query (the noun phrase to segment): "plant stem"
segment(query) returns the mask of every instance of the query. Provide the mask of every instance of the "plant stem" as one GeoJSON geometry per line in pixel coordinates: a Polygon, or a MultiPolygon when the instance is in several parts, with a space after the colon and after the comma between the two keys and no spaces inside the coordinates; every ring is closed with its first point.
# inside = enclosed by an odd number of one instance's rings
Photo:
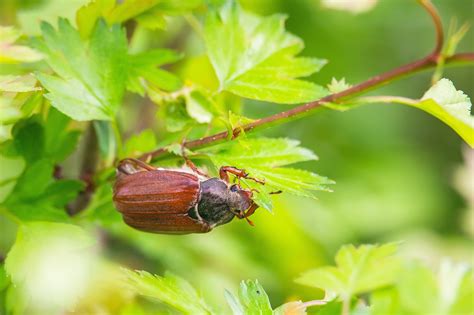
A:
{"type": "MultiPolygon", "coordinates": [[[[439,61],[444,39],[441,20],[439,15],[433,4],[428,0],[418,0],[423,7],[431,16],[436,32],[436,42],[434,50],[427,56],[423,58],[401,66],[371,78],[365,81],[340,92],[326,96],[318,100],[313,101],[283,112],[259,119],[253,122],[233,129],[233,130],[225,131],[209,136],[194,140],[184,142],[183,144],[186,148],[191,149],[201,148],[222,142],[238,137],[242,132],[249,132],[298,119],[314,113],[318,109],[326,103],[338,102],[350,97],[363,93],[390,82],[426,69],[436,66],[439,61]]],[[[444,60],[446,65],[467,62],[471,63],[474,62],[474,52],[456,54],[444,60]]],[[[149,161],[163,155],[170,154],[162,148],[157,150],[143,154],[139,159],[149,161]]]]}
{"type": "Polygon", "coordinates": [[[351,298],[350,296],[348,297],[343,299],[342,302],[342,306],[341,315],[349,315],[350,313],[350,304],[351,298]]]}
{"type": "Polygon", "coordinates": [[[441,51],[443,46],[444,40],[444,36],[441,18],[436,8],[432,3],[431,0],[418,0],[418,1],[430,15],[432,19],[433,23],[435,27],[436,40],[436,44],[434,49],[432,55],[438,55],[441,51]]]}
{"type": "Polygon", "coordinates": [[[116,144],[117,156],[122,152],[123,146],[122,136],[117,122],[117,119],[113,119],[111,122],[111,126],[113,130],[115,138],[116,144]]]}

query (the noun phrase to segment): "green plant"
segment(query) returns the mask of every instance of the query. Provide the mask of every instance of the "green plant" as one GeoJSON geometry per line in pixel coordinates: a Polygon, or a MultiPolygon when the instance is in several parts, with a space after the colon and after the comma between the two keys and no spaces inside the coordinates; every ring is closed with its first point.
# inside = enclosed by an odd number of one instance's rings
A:
{"type": "MultiPolygon", "coordinates": [[[[38,36],[26,36],[19,29],[8,26],[0,26],[0,62],[7,65],[0,75],[0,162],[0,215],[6,224],[5,233],[18,235],[0,268],[0,309],[8,313],[59,313],[76,309],[94,313],[94,305],[107,305],[108,311],[127,314],[169,311],[165,304],[182,312],[193,314],[215,312],[185,280],[173,275],[155,276],[143,271],[134,272],[117,268],[117,263],[99,256],[101,235],[133,245],[143,255],[155,258],[157,245],[149,235],[138,234],[126,228],[112,205],[112,187],[116,162],[125,157],[134,157],[171,167],[182,166],[182,146],[190,158],[211,173],[226,164],[246,169],[254,177],[265,179],[264,187],[243,179],[244,187],[256,189],[255,200],[261,208],[271,212],[275,204],[270,192],[277,191],[316,199],[315,191],[330,191],[332,180],[305,169],[299,163],[316,160],[317,155],[293,139],[253,135],[257,131],[324,111],[353,109],[365,104],[397,103],[424,110],[447,124],[472,148],[474,144],[474,121],[469,98],[442,75],[446,66],[473,63],[474,52],[457,53],[456,48],[468,27],[453,28],[445,41],[440,17],[430,0],[418,0],[433,20],[436,33],[436,46],[427,56],[354,85],[335,79],[325,87],[305,79],[322,69],[327,60],[300,56],[304,42],[284,28],[285,17],[277,14],[265,17],[246,11],[236,1],[214,1],[128,0],[118,3],[112,0],[97,0],[87,3],[71,4],[76,21],[61,17],[53,22],[42,22],[38,36]],[[205,49],[202,56],[186,56],[180,47],[166,49],[140,43],[144,33],[158,29],[166,29],[170,15],[189,24],[205,49]],[[358,96],[377,87],[434,67],[432,86],[418,99],[388,95],[358,96]],[[282,104],[305,104],[259,119],[244,116],[243,99],[282,104]],[[94,285],[90,279],[98,275],[105,284],[118,290],[119,302],[111,306],[89,292],[94,285]],[[134,99],[131,103],[152,102],[157,105],[155,122],[142,124],[151,116],[149,105],[133,123],[133,110],[124,105],[126,98],[134,99]],[[137,297],[151,297],[161,301],[157,306],[137,297]]],[[[228,291],[226,297],[233,314],[298,314],[315,305],[319,314],[422,314],[428,312],[443,314],[472,313],[472,271],[464,265],[443,264],[437,278],[429,269],[412,261],[405,263],[394,255],[396,244],[379,246],[343,247],[336,256],[337,267],[322,267],[303,274],[296,282],[325,290],[326,298],[305,302],[290,302],[273,309],[263,288],[257,281],[242,282],[237,298],[228,291]]],[[[168,248],[190,248],[186,237],[179,240],[162,239],[163,260],[171,261],[185,252],[168,248]]],[[[189,255],[205,264],[197,250],[189,255]]],[[[163,33],[173,35],[174,24],[163,33]]],[[[32,12],[40,16],[47,6],[32,12]]],[[[59,2],[51,1],[51,11],[59,2]]]]}

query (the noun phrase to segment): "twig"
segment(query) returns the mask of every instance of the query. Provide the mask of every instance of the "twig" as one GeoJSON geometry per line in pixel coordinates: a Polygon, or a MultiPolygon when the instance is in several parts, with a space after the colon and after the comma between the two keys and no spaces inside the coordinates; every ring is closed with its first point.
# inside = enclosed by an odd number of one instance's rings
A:
{"type": "Polygon", "coordinates": [[[438,55],[441,51],[443,46],[444,40],[444,35],[441,18],[436,8],[432,3],[431,0],[418,0],[418,1],[425,9],[430,15],[434,24],[435,28],[436,38],[436,44],[434,49],[432,53],[433,56],[438,55]]]}

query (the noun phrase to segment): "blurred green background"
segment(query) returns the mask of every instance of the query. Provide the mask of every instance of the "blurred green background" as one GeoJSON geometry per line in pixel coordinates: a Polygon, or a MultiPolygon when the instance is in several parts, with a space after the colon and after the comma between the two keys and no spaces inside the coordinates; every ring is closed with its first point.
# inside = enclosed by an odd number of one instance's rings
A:
{"type": "MultiPolygon", "coordinates": [[[[291,299],[312,300],[323,293],[295,284],[292,280],[305,270],[330,262],[340,245],[401,241],[402,255],[419,257],[436,267],[442,256],[449,256],[456,260],[473,261],[473,208],[474,154],[451,129],[435,118],[416,109],[398,105],[372,104],[345,112],[324,110],[312,116],[264,131],[265,135],[298,139],[319,156],[319,162],[308,162],[301,166],[337,181],[332,193],[320,192],[318,201],[282,195],[275,196],[274,215],[261,209],[254,217],[255,227],[248,226],[245,221],[236,221],[204,235],[176,236],[152,235],[131,230],[119,221],[104,229],[91,227],[91,231],[101,239],[101,255],[118,264],[159,274],[170,271],[190,281],[212,304],[225,309],[224,288],[235,292],[240,280],[258,278],[275,306],[291,299]]],[[[303,55],[326,58],[330,63],[310,79],[325,86],[334,77],[353,84],[426,55],[434,46],[434,31],[429,17],[414,0],[380,0],[373,9],[359,14],[326,8],[317,0],[246,0],[240,2],[245,9],[260,14],[284,13],[288,15],[287,29],[302,38],[306,45],[303,55]]],[[[76,8],[85,1],[78,0],[24,1],[2,0],[0,6],[1,25],[20,24],[34,35],[40,18],[54,19],[57,14],[73,16],[76,8]]],[[[178,19],[165,31],[136,30],[135,47],[156,46],[184,50],[187,57],[198,56],[203,53],[203,43],[183,20],[178,19]]],[[[405,78],[371,93],[378,95],[397,95],[418,98],[429,88],[431,71],[405,78]]],[[[146,118],[146,113],[155,112],[154,104],[131,96],[127,101],[122,125],[125,130],[135,130],[138,120],[141,129],[153,125],[160,132],[159,122],[146,118]]],[[[456,17],[460,23],[467,22],[474,24],[474,0],[434,0],[447,27],[451,18],[456,17]]],[[[457,67],[446,69],[445,76],[468,95],[474,95],[474,67],[457,67]]],[[[246,117],[258,118],[287,109],[288,105],[248,102],[243,106],[246,117]]],[[[14,234],[8,232],[12,224],[3,221],[0,255],[4,256],[13,242],[14,234]]],[[[474,51],[474,33],[471,29],[460,46],[458,51],[474,51]]],[[[204,78],[210,74],[203,72],[198,75],[204,78]]],[[[104,212],[112,205],[105,203],[104,212]]]]}

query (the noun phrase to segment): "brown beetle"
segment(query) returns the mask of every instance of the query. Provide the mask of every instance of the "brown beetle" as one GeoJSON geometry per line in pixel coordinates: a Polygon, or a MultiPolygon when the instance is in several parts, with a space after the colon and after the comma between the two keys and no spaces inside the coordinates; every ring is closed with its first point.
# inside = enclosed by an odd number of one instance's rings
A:
{"type": "Polygon", "coordinates": [[[170,170],[157,168],[135,159],[125,159],[119,163],[113,198],[116,208],[122,213],[125,223],[139,230],[156,233],[173,234],[204,233],[211,231],[215,227],[229,222],[235,217],[245,219],[252,225],[248,217],[252,215],[259,206],[252,201],[253,191],[241,188],[239,183],[241,178],[249,179],[263,184],[262,181],[249,177],[245,171],[234,167],[226,166],[220,168],[220,178],[209,178],[198,170],[191,161],[186,159],[186,163],[196,174],[189,173],[181,170],[170,170]],[[234,174],[239,181],[235,184],[230,184],[228,173],[234,174]]]}

